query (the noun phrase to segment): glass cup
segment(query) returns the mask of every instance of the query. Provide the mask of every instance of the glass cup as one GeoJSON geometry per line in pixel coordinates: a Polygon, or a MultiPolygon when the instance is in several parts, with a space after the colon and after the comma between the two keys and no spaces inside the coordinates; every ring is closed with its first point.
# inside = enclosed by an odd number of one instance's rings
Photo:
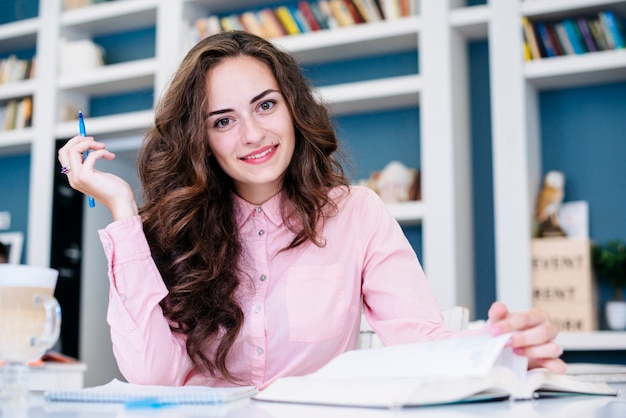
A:
{"type": "Polygon", "coordinates": [[[61,313],[59,304],[53,296],[59,271],[48,268],[10,264],[0,264],[0,359],[4,364],[1,368],[4,380],[0,394],[3,399],[25,398],[28,393],[28,362],[37,360],[57,342],[60,333],[61,313]]]}

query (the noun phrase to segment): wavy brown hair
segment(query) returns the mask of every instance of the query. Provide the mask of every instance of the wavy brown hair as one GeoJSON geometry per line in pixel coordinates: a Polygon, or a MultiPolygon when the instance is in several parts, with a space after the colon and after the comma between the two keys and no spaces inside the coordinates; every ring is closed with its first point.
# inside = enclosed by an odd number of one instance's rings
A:
{"type": "Polygon", "coordinates": [[[325,218],[336,213],[336,206],[328,196],[330,188],[349,185],[337,157],[338,140],[326,107],[316,97],[294,58],[263,39],[245,32],[234,31],[217,34],[198,43],[186,55],[157,106],[154,126],[147,133],[139,153],[138,170],[143,189],[144,203],[140,211],[146,235],[156,264],[169,291],[161,306],[174,331],[186,335],[186,349],[197,371],[213,376],[221,375],[234,382],[240,380],[227,369],[227,356],[242,326],[244,315],[234,295],[244,274],[239,267],[242,263],[242,248],[234,215],[233,184],[211,155],[205,119],[207,106],[206,79],[208,71],[225,59],[244,55],[256,58],[269,66],[290,109],[295,129],[295,152],[283,178],[282,199],[289,201],[290,205],[282,205],[285,224],[296,235],[286,250],[297,247],[307,241],[323,247],[324,241],[320,232],[325,218]]]}

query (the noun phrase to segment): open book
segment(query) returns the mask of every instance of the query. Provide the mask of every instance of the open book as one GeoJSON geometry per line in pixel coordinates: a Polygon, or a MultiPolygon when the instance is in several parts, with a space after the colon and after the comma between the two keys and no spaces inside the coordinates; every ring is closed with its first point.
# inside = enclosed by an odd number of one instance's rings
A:
{"type": "Polygon", "coordinates": [[[487,335],[476,335],[445,340],[345,352],[314,373],[306,376],[280,378],[252,398],[261,401],[365,407],[384,407],[390,408],[500,399],[528,399],[541,396],[568,393],[572,394],[617,395],[616,391],[603,382],[586,382],[570,376],[554,374],[542,369],[526,371],[527,359],[516,355],[510,349],[504,347],[510,335],[495,337],[487,335]]]}

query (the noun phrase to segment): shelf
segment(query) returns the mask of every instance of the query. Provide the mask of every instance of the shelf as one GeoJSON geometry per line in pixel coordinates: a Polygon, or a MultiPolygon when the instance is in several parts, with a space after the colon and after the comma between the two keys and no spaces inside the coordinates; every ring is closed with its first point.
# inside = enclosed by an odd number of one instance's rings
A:
{"type": "Polygon", "coordinates": [[[398,77],[328,86],[318,89],[319,94],[324,101],[330,104],[331,110],[334,115],[338,115],[365,112],[375,110],[379,111],[390,109],[417,106],[422,85],[420,75],[411,75],[398,77]]]}
{"type": "Polygon", "coordinates": [[[77,30],[90,35],[99,35],[137,29],[156,25],[156,17],[159,0],[134,0],[132,1],[119,1],[111,2],[85,7],[64,12],[61,16],[61,24],[63,28],[77,30]]]}
{"type": "Polygon", "coordinates": [[[118,64],[108,65],[87,71],[81,71],[75,74],[62,76],[58,82],[58,88],[65,90],[71,90],[87,94],[95,94],[114,93],[126,91],[132,91],[152,87],[154,84],[155,74],[157,70],[157,60],[153,58],[127,62],[118,64]]]}
{"type": "Polygon", "coordinates": [[[596,351],[619,350],[626,350],[626,332],[606,331],[597,331],[593,332],[570,333],[566,332],[558,333],[557,340],[563,347],[567,351],[596,351]]]}
{"type": "Polygon", "coordinates": [[[524,73],[526,79],[536,87],[540,89],[555,89],[567,87],[573,87],[622,80],[626,80],[626,50],[618,50],[603,51],[577,55],[569,55],[530,61],[525,64],[524,73]]]}
{"type": "Polygon", "coordinates": [[[387,206],[395,219],[403,226],[413,226],[421,224],[424,214],[423,202],[419,201],[409,201],[411,202],[395,203],[387,203],[387,206]]]}
{"type": "Polygon", "coordinates": [[[33,18],[0,25],[0,53],[5,52],[9,52],[27,48],[36,48],[37,33],[39,28],[40,22],[38,18],[33,18]]]}
{"type": "Polygon", "coordinates": [[[321,62],[358,57],[416,49],[421,22],[419,17],[412,16],[394,20],[363,24],[329,30],[318,31],[272,39],[273,43],[291,52],[300,63],[321,62]]]}
{"type": "Polygon", "coordinates": [[[464,36],[465,39],[472,40],[485,39],[488,35],[488,23],[491,16],[489,6],[485,5],[479,5],[481,6],[464,7],[451,10],[450,21],[451,26],[464,36]]]}
{"type": "Polygon", "coordinates": [[[522,2],[521,6],[522,14],[533,19],[559,19],[587,13],[596,13],[601,10],[608,9],[612,9],[626,14],[626,5],[623,0],[543,0],[541,1],[528,1],[522,2]]]}
{"type": "MultiPolygon", "coordinates": [[[[89,136],[97,136],[113,138],[138,134],[143,134],[148,127],[152,125],[154,118],[154,114],[152,110],[148,110],[107,116],[90,118],[86,115],[87,132],[89,136]]],[[[69,121],[57,124],[55,131],[56,138],[70,138],[78,134],[78,125],[77,121],[69,121]]]]}
{"type": "Polygon", "coordinates": [[[4,84],[0,84],[0,101],[9,100],[13,98],[17,98],[34,95],[36,82],[32,79],[4,84]]]}
{"type": "Polygon", "coordinates": [[[33,128],[28,128],[5,131],[0,131],[0,156],[23,153],[29,151],[34,135],[33,128]]]}
{"type": "MultiPolygon", "coordinates": [[[[229,2],[221,0],[183,0],[185,4],[189,4],[200,5],[204,7],[212,13],[220,13],[229,12],[235,9],[242,10],[250,9],[268,5],[267,0],[236,0],[236,2],[229,2]]],[[[278,4],[274,2],[273,4],[278,4]]]]}

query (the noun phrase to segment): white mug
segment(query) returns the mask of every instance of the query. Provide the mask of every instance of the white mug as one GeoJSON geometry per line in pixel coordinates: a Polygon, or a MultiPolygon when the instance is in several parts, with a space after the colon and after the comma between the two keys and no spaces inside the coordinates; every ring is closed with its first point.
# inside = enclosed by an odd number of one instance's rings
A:
{"type": "Polygon", "coordinates": [[[0,359],[9,363],[25,363],[38,359],[57,342],[60,333],[61,317],[61,310],[57,300],[53,296],[58,276],[58,271],[53,269],[25,265],[5,264],[0,264],[0,359]]]}

